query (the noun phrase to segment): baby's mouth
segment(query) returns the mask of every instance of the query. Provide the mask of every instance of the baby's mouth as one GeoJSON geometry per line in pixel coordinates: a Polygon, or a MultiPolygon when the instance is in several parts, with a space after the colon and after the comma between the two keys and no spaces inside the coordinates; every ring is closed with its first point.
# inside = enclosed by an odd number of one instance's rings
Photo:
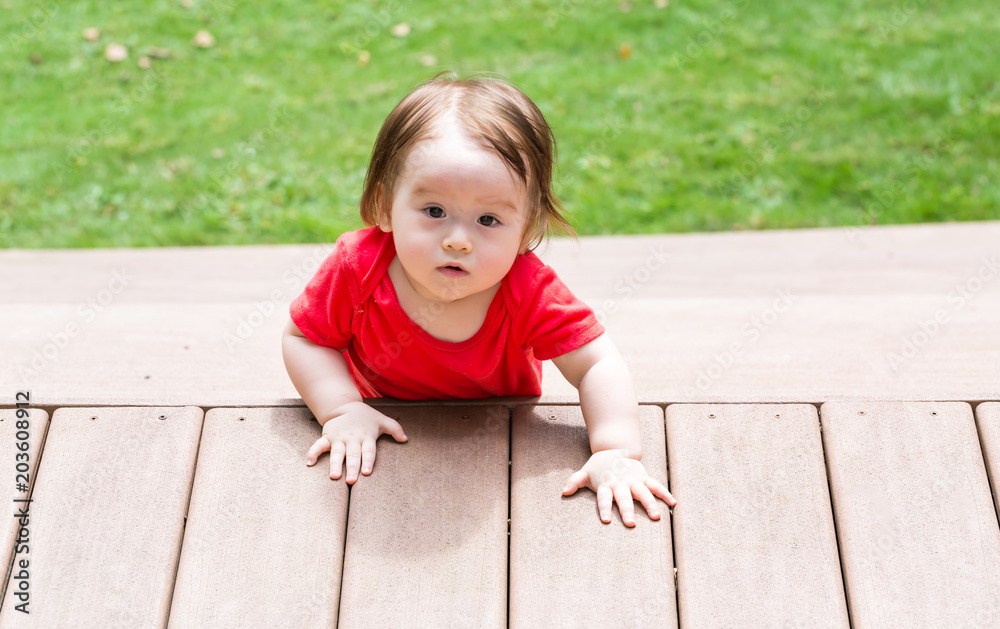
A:
{"type": "Polygon", "coordinates": [[[468,272],[460,267],[456,265],[446,265],[437,268],[443,274],[448,277],[456,278],[464,276],[468,274],[468,272]]]}

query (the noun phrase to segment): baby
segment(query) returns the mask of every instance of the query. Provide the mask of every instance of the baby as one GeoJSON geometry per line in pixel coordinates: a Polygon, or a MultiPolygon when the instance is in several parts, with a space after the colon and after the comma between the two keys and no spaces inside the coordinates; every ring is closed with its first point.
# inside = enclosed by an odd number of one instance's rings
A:
{"type": "Polygon", "coordinates": [[[590,309],[532,251],[555,225],[576,236],[551,189],[555,139],[540,110],[520,90],[497,78],[452,79],[441,74],[417,86],[389,115],[376,139],[359,206],[367,228],[343,234],[303,292],[293,301],[281,344],[286,368],[295,387],[322,427],[322,435],[307,452],[307,465],[314,465],[322,452],[330,451],[330,478],[339,480],[346,455],[346,482],[351,484],[374,468],[377,438],[386,433],[401,442],[407,439],[400,424],[364,403],[362,398],[391,397],[410,400],[487,398],[493,396],[540,396],[542,360],[550,359],[578,391],[593,454],[583,467],[568,478],[563,496],[586,486],[596,492],[600,519],[608,523],[616,500],[625,526],[635,526],[633,496],[654,520],[660,518],[654,494],[673,507],[676,502],[662,483],[647,475],[642,463],[638,410],[628,368],[590,309]]]}

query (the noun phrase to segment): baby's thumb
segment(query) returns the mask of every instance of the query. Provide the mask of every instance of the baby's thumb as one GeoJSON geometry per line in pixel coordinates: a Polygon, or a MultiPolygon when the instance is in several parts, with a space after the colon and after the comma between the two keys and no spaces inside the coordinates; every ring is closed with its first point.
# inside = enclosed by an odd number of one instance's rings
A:
{"type": "Polygon", "coordinates": [[[589,477],[587,472],[583,470],[579,470],[573,473],[567,480],[565,486],[561,492],[565,495],[571,495],[584,485],[589,477]]]}
{"type": "Polygon", "coordinates": [[[401,425],[397,421],[390,419],[389,422],[389,428],[388,433],[399,442],[405,442],[408,438],[405,433],[401,425]]]}

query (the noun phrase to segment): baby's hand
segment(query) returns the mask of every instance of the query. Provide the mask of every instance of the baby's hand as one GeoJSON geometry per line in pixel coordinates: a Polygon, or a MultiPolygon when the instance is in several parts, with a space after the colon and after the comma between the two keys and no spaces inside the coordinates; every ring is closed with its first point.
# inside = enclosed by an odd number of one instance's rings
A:
{"type": "Polygon", "coordinates": [[[383,434],[389,434],[398,441],[405,442],[407,438],[400,424],[362,402],[351,402],[338,409],[343,413],[325,422],[322,428],[322,436],[312,445],[307,454],[307,465],[314,465],[322,452],[330,451],[330,479],[340,479],[342,465],[346,453],[346,483],[351,484],[357,481],[359,464],[363,475],[370,475],[375,459],[377,439],[383,434]]]}
{"type": "Polygon", "coordinates": [[[608,523],[611,519],[613,498],[617,500],[622,519],[626,526],[635,526],[633,496],[641,502],[652,519],[660,518],[653,493],[657,495],[671,507],[677,505],[676,501],[661,483],[647,474],[641,462],[627,456],[628,450],[619,450],[596,451],[581,469],[570,476],[562,495],[571,495],[580,487],[587,486],[596,492],[599,514],[603,522],[608,523]]]}

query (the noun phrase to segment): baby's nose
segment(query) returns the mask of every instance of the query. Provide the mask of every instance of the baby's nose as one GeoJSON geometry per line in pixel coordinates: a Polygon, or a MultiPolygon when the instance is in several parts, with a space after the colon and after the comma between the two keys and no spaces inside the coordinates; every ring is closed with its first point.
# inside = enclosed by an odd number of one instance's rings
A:
{"type": "Polygon", "coordinates": [[[458,250],[471,250],[471,241],[466,231],[459,226],[450,230],[444,239],[442,244],[444,248],[458,250]]]}

